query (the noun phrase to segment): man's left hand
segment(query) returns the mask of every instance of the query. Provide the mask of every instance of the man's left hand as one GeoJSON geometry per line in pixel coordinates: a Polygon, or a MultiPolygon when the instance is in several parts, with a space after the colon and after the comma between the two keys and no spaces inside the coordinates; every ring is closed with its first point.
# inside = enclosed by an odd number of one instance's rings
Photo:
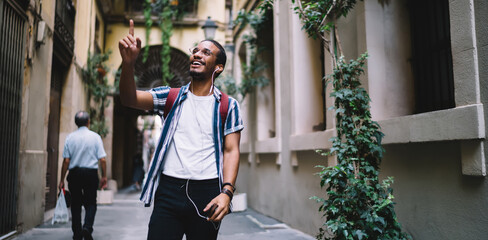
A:
{"type": "Polygon", "coordinates": [[[217,206],[212,216],[211,216],[206,220],[210,221],[215,222],[220,222],[224,217],[224,216],[228,214],[230,209],[230,205],[231,199],[225,194],[221,193],[216,197],[204,208],[204,212],[208,211],[215,205],[217,206]]]}
{"type": "Polygon", "coordinates": [[[107,186],[107,179],[106,177],[102,177],[100,183],[100,187],[101,189],[105,189],[107,186]]]}

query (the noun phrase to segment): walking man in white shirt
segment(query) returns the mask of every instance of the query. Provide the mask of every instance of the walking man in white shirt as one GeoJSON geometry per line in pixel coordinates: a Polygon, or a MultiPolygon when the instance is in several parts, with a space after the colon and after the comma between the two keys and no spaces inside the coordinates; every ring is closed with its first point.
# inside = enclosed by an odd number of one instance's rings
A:
{"type": "Polygon", "coordinates": [[[98,170],[99,161],[102,168],[102,178],[100,184],[102,188],[105,188],[107,183],[106,172],[106,154],[104,150],[101,137],[96,133],[88,129],[90,122],[90,117],[87,112],[81,111],[75,115],[75,123],[79,128],[67,136],[64,147],[63,156],[64,159],[62,168],[61,179],[59,186],[60,189],[64,188],[64,181],[67,171],[70,170],[67,178],[68,182],[68,186],[71,193],[71,201],[72,223],[73,239],[78,240],[84,239],[89,240],[93,239],[92,236],[94,220],[97,208],[97,190],[99,185],[98,170]],[[85,209],[85,219],[83,227],[81,223],[81,206],[83,205],[85,209]]]}

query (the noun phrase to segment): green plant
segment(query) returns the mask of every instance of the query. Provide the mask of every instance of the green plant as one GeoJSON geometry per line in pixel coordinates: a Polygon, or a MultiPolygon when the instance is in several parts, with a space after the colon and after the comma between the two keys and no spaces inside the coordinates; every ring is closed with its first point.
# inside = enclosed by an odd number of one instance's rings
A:
{"type": "Polygon", "coordinates": [[[241,85],[236,87],[241,97],[238,99],[242,100],[257,87],[263,87],[269,85],[269,79],[262,75],[262,72],[268,67],[259,57],[266,49],[259,41],[257,37],[267,24],[270,24],[273,2],[269,0],[265,0],[260,2],[257,8],[258,12],[251,11],[247,12],[243,9],[240,10],[234,22],[235,26],[239,26],[239,31],[243,29],[246,25],[250,26],[252,31],[248,34],[244,34],[243,37],[244,42],[248,47],[250,56],[249,57],[249,64],[242,63],[242,67],[243,71],[241,85]]]}
{"type": "Polygon", "coordinates": [[[292,0],[292,3],[296,3],[295,11],[299,16],[302,21],[302,29],[306,31],[309,36],[314,39],[321,39],[324,44],[324,46],[332,56],[334,67],[337,67],[336,59],[343,54],[341,44],[337,30],[337,20],[341,17],[346,17],[350,10],[352,10],[357,1],[358,0],[322,0],[312,1],[292,0]]]}
{"type": "Polygon", "coordinates": [[[106,75],[110,70],[108,66],[105,63],[108,59],[111,52],[110,49],[107,53],[97,54],[92,54],[88,51],[88,57],[86,65],[82,70],[83,80],[87,87],[88,91],[88,101],[90,108],[89,112],[90,114],[90,129],[98,133],[103,139],[108,133],[108,127],[107,127],[104,113],[105,109],[109,104],[110,102],[107,98],[113,88],[108,84],[108,80],[106,75]]]}
{"type": "Polygon", "coordinates": [[[337,166],[319,166],[322,170],[319,174],[321,178],[321,187],[326,187],[327,199],[314,197],[321,205],[319,209],[327,218],[326,225],[327,229],[321,228],[317,239],[408,239],[408,235],[402,232],[401,227],[397,220],[395,212],[391,185],[394,180],[390,177],[380,183],[378,176],[380,165],[384,150],[381,145],[383,135],[378,124],[371,120],[370,105],[370,98],[365,89],[361,87],[359,77],[363,72],[363,68],[368,54],[364,54],[356,60],[345,62],[342,57],[337,60],[337,65],[332,74],[327,77],[333,84],[333,91],[330,95],[335,98],[334,108],[336,115],[336,124],[337,136],[332,138],[333,145],[329,152],[322,152],[323,155],[335,155],[337,159],[337,166]],[[332,236],[327,236],[327,230],[331,232],[332,236]]]}
{"type": "Polygon", "coordinates": [[[294,9],[301,19],[303,24],[303,29],[308,33],[309,37],[322,40],[326,49],[332,55],[334,67],[333,73],[325,78],[334,85],[331,96],[335,98],[334,106],[336,121],[337,136],[332,138],[333,144],[329,152],[317,151],[323,155],[330,156],[335,155],[337,159],[337,166],[318,166],[322,170],[318,173],[321,178],[320,186],[326,188],[327,198],[311,197],[321,204],[319,210],[327,219],[316,238],[318,239],[410,239],[408,235],[402,231],[395,212],[391,185],[394,179],[390,177],[380,183],[378,176],[380,165],[384,150],[380,143],[383,135],[378,124],[371,119],[370,106],[370,98],[365,89],[361,87],[359,77],[364,72],[363,68],[367,58],[367,54],[363,54],[356,60],[345,61],[337,29],[336,22],[338,18],[346,16],[354,6],[357,0],[323,0],[311,1],[291,0],[297,4],[294,9]]]}
{"type": "Polygon", "coordinates": [[[218,88],[223,90],[229,95],[239,100],[238,91],[239,91],[235,81],[231,75],[229,74],[223,74],[223,75],[216,79],[215,84],[217,87],[218,88]]]}
{"type": "Polygon", "coordinates": [[[173,31],[173,24],[172,20],[173,14],[177,15],[178,11],[175,12],[168,4],[164,4],[160,13],[159,18],[159,26],[161,30],[161,35],[162,49],[160,55],[161,55],[162,67],[161,65],[162,77],[163,83],[167,83],[172,77],[173,79],[173,74],[171,73],[169,64],[171,59],[170,55],[171,51],[170,41],[173,31]]]}
{"type": "Polygon", "coordinates": [[[147,44],[144,48],[143,57],[143,62],[146,62],[149,55],[149,42],[151,29],[153,24],[152,15],[152,0],[145,0],[144,5],[143,13],[145,21],[145,36],[147,44]]]}
{"type": "MultiPolygon", "coordinates": [[[[161,57],[161,67],[163,84],[166,85],[169,80],[173,78],[173,74],[171,73],[169,65],[171,58],[170,56],[171,52],[170,39],[173,33],[173,22],[179,19],[183,16],[188,5],[197,2],[196,0],[190,1],[164,0],[145,0],[143,13],[145,18],[146,40],[149,43],[149,38],[150,32],[153,25],[154,24],[153,17],[156,16],[158,25],[161,31],[161,40],[162,44],[161,57]]],[[[143,62],[146,62],[149,52],[149,44],[148,44],[144,47],[143,58],[143,62]]]]}

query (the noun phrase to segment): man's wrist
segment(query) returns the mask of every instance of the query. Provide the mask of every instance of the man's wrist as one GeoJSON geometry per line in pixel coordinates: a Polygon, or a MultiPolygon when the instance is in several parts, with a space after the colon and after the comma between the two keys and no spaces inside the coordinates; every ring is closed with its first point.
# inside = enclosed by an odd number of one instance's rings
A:
{"type": "Polygon", "coordinates": [[[223,193],[224,190],[230,191],[233,195],[234,193],[234,192],[232,188],[228,186],[224,186],[221,191],[223,193]]]}
{"type": "Polygon", "coordinates": [[[122,61],[122,68],[126,69],[124,70],[134,69],[135,65],[135,61],[133,62],[122,61]]]}
{"type": "Polygon", "coordinates": [[[230,190],[226,188],[223,188],[221,192],[223,194],[227,195],[232,202],[233,196],[233,192],[230,190]]]}
{"type": "Polygon", "coordinates": [[[225,182],[225,184],[224,182],[222,186],[223,190],[225,188],[232,191],[232,193],[234,193],[236,189],[234,185],[229,182],[225,182]]]}

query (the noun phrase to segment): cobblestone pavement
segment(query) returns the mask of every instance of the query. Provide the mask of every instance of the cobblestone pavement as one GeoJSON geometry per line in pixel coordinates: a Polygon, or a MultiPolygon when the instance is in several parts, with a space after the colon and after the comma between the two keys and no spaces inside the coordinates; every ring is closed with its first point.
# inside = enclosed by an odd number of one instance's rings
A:
{"type": "MultiPolygon", "coordinates": [[[[147,225],[151,214],[152,208],[145,208],[138,200],[138,193],[121,190],[115,196],[113,204],[109,205],[99,205],[96,216],[93,237],[97,240],[129,240],[146,239],[147,233],[147,225]]],[[[220,240],[271,240],[275,239],[284,240],[310,240],[314,238],[299,231],[291,228],[284,224],[256,212],[251,209],[245,211],[231,214],[224,219],[218,238],[220,240]]],[[[72,239],[71,223],[52,225],[50,221],[49,221],[14,238],[16,240],[63,240],[72,239]]]]}

